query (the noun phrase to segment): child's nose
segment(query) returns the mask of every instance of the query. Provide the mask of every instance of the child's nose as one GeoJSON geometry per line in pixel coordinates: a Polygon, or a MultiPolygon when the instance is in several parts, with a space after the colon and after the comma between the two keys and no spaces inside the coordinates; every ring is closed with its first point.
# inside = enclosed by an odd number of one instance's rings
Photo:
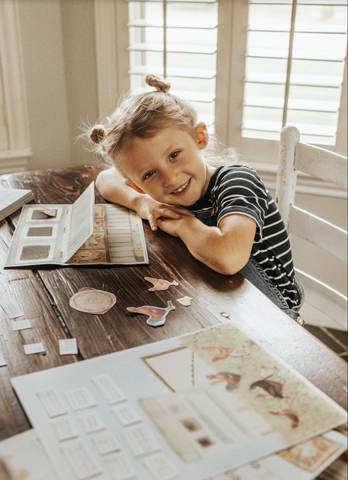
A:
{"type": "Polygon", "coordinates": [[[163,173],[163,178],[164,186],[166,187],[170,187],[175,186],[178,178],[178,175],[173,168],[167,168],[163,173]]]}

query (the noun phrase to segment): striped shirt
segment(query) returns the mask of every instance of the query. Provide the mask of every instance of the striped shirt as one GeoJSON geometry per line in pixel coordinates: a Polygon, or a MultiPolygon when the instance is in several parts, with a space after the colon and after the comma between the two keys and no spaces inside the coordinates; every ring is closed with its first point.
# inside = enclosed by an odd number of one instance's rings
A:
{"type": "Polygon", "coordinates": [[[207,191],[199,201],[187,208],[192,211],[204,223],[209,226],[217,226],[222,218],[228,215],[235,214],[245,215],[255,220],[257,226],[251,254],[272,283],[284,297],[290,309],[299,304],[299,293],[294,285],[294,269],[289,238],[284,223],[273,199],[257,173],[248,166],[240,165],[218,167],[211,177],[207,191]]]}

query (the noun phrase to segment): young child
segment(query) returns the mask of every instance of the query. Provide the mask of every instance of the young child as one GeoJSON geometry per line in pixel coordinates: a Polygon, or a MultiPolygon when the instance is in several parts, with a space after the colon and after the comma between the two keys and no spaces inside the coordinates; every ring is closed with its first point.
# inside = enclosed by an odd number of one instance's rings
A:
{"type": "Polygon", "coordinates": [[[239,272],[255,285],[291,317],[296,319],[303,300],[303,291],[295,276],[289,239],[283,222],[275,203],[257,173],[249,167],[235,164],[214,168],[204,161],[203,151],[208,144],[208,133],[205,125],[197,122],[197,114],[189,103],[169,93],[170,85],[149,74],[144,81],[150,86],[155,87],[156,91],[127,97],[114,112],[106,126],[97,125],[90,131],[90,139],[97,145],[100,152],[111,159],[113,167],[100,173],[97,179],[97,188],[106,200],[134,210],[144,219],[148,220],[152,230],[160,229],[181,239],[195,258],[221,274],[232,275],[239,272]]]}

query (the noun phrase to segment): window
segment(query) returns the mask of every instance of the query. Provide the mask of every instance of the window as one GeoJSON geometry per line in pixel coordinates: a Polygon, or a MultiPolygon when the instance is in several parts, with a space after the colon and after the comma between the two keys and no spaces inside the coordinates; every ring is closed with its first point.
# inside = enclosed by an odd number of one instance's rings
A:
{"type": "MultiPolygon", "coordinates": [[[[347,8],[345,0],[209,0],[203,1],[168,0],[136,1],[116,0],[110,7],[99,0],[95,0],[96,10],[108,8],[108,19],[104,14],[104,22],[99,28],[105,35],[105,23],[115,22],[110,31],[116,40],[113,64],[115,68],[110,86],[114,89],[115,84],[119,84],[119,95],[130,88],[133,93],[146,90],[144,79],[146,72],[165,76],[172,85],[172,91],[192,101],[200,117],[225,145],[236,147],[245,162],[274,164],[278,154],[278,142],[282,126],[288,124],[298,126],[303,141],[326,146],[340,153],[345,153],[346,81],[344,74],[346,58],[346,20],[347,8]]],[[[99,52],[105,56],[105,47],[100,46],[99,52]]]]}

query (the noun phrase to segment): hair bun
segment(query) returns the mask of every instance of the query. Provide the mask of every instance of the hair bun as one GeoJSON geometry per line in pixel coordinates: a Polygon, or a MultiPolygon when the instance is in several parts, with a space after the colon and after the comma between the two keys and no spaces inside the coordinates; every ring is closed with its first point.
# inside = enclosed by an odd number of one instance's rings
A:
{"type": "Polygon", "coordinates": [[[156,88],[158,92],[159,91],[164,93],[168,92],[171,86],[168,82],[161,80],[157,77],[154,75],[150,74],[145,76],[145,83],[150,86],[156,88]]]}
{"type": "Polygon", "coordinates": [[[96,144],[100,144],[104,139],[106,135],[106,131],[103,125],[98,125],[94,126],[90,133],[90,139],[96,144]]]}

